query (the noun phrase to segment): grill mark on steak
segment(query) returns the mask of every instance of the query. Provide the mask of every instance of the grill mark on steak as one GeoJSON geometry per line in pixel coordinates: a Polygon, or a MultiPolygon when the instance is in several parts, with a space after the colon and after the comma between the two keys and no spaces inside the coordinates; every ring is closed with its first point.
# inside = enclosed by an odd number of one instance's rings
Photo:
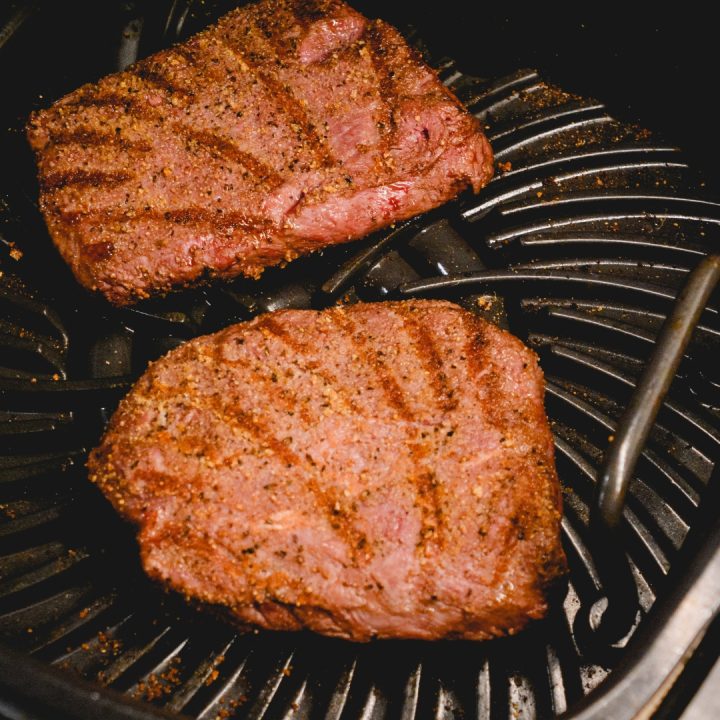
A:
{"type": "MultiPolygon", "coordinates": [[[[432,546],[442,548],[444,544],[444,531],[442,507],[442,489],[432,472],[423,469],[423,459],[430,453],[425,443],[411,439],[412,424],[415,419],[404,392],[390,372],[385,362],[358,331],[355,322],[340,309],[333,309],[328,314],[350,341],[353,348],[357,349],[358,361],[361,366],[371,367],[379,382],[379,387],[388,405],[396,409],[401,417],[408,422],[407,444],[414,461],[415,474],[409,479],[415,490],[416,503],[421,513],[421,525],[420,536],[417,543],[418,553],[428,556],[432,546]]],[[[393,309],[397,317],[404,321],[405,308],[401,308],[396,304],[393,309]]],[[[414,349],[419,358],[426,357],[418,349],[417,344],[413,343],[414,349]]]]}
{"type": "MultiPolygon", "coordinates": [[[[468,363],[469,375],[474,381],[483,376],[483,385],[492,387],[492,392],[487,393],[491,396],[501,394],[500,379],[495,371],[488,369],[493,367],[489,355],[492,349],[488,345],[486,338],[486,326],[474,315],[465,312],[461,316],[461,322],[465,325],[467,333],[467,342],[463,353],[468,363]]],[[[499,414],[492,402],[487,405],[486,413],[493,426],[501,427],[503,423],[503,416],[499,414]]]]}
{"type": "Polygon", "coordinates": [[[434,450],[432,437],[428,440],[421,431],[420,440],[411,440],[408,435],[407,444],[416,473],[409,479],[415,491],[415,506],[420,510],[421,518],[421,524],[418,540],[416,544],[417,553],[422,557],[430,557],[433,549],[442,550],[445,545],[446,536],[444,515],[443,511],[444,493],[442,486],[434,472],[427,467],[425,460],[434,450]]]}
{"type": "Polygon", "coordinates": [[[394,408],[403,419],[409,422],[413,421],[413,416],[402,389],[389,371],[385,362],[376,349],[372,347],[365,337],[358,333],[356,323],[340,308],[335,308],[327,314],[336,326],[345,334],[351,345],[357,352],[361,366],[371,367],[376,376],[379,388],[388,406],[394,408]]]}
{"type": "MultiPolygon", "coordinates": [[[[76,99],[69,101],[62,106],[63,111],[72,110],[79,114],[89,108],[112,108],[122,112],[123,116],[131,115],[133,121],[165,123],[169,115],[161,109],[154,109],[146,100],[139,98],[110,91],[99,93],[95,96],[82,94],[76,99]]],[[[158,128],[152,127],[151,131],[158,128]]]]}
{"type": "Polygon", "coordinates": [[[73,144],[78,144],[84,146],[100,146],[113,145],[129,151],[136,150],[140,152],[149,152],[152,148],[152,144],[139,139],[131,140],[124,138],[119,132],[102,132],[89,128],[77,128],[73,130],[63,130],[51,132],[50,139],[53,144],[59,146],[73,144]]]}
{"type": "Polygon", "coordinates": [[[268,332],[292,349],[295,354],[296,358],[302,358],[305,367],[322,380],[326,387],[330,387],[348,410],[357,415],[361,413],[361,409],[348,393],[346,387],[337,383],[331,375],[323,370],[318,362],[309,359],[306,355],[306,349],[298,340],[270,315],[264,315],[257,324],[258,328],[268,332]]]}
{"type": "Polygon", "coordinates": [[[250,377],[250,384],[261,385],[265,392],[264,399],[272,398],[272,402],[279,403],[290,416],[297,414],[306,424],[310,424],[314,421],[307,408],[300,400],[297,395],[287,388],[284,388],[284,393],[279,393],[277,383],[260,372],[255,364],[247,358],[241,357],[230,359],[226,357],[219,346],[213,346],[210,356],[202,355],[219,367],[226,365],[243,369],[250,377]]]}
{"type": "Polygon", "coordinates": [[[394,72],[385,62],[385,57],[386,50],[383,45],[381,30],[382,22],[377,20],[368,24],[363,36],[366,41],[375,73],[378,81],[379,95],[382,105],[382,115],[383,119],[379,121],[379,128],[381,132],[380,155],[387,151],[393,144],[397,128],[394,111],[394,106],[397,100],[397,94],[395,89],[394,72]]]}
{"type": "MultiPolygon", "coordinates": [[[[194,143],[210,151],[216,156],[242,165],[257,179],[266,183],[269,190],[276,189],[284,182],[283,178],[272,168],[260,160],[251,153],[243,150],[230,140],[210,131],[195,128],[182,122],[177,121],[170,124],[170,129],[190,144],[194,143]]],[[[106,105],[112,107],[121,107],[127,111],[133,110],[134,119],[162,124],[167,120],[167,115],[146,104],[141,104],[133,99],[128,99],[128,104],[122,104],[119,97],[110,96],[107,103],[91,102],[91,106],[102,107],[106,105]]],[[[95,133],[95,138],[90,137],[90,144],[100,144],[106,137],[109,142],[112,135],[95,133]]],[[[80,109],[89,103],[83,101],[73,105],[80,109]]],[[[145,143],[143,148],[152,149],[149,144],[145,143]]],[[[78,141],[84,137],[80,130],[78,141]]],[[[120,147],[127,147],[119,141],[120,147]]]]}
{"type": "Polygon", "coordinates": [[[289,468],[298,464],[303,464],[299,457],[284,443],[273,434],[265,425],[243,409],[226,406],[221,399],[214,396],[203,396],[207,400],[206,404],[191,405],[200,410],[208,410],[224,423],[245,435],[250,437],[260,445],[270,450],[289,468]]]}
{"type": "Polygon", "coordinates": [[[290,5],[290,9],[294,17],[304,29],[316,21],[325,17],[333,6],[338,5],[335,2],[323,0],[294,0],[290,5]]]}
{"type": "Polygon", "coordinates": [[[197,70],[199,62],[197,57],[190,43],[176,45],[172,47],[173,52],[182,57],[188,67],[192,67],[197,70]]]}
{"type": "MultiPolygon", "coordinates": [[[[306,487],[312,495],[319,510],[323,512],[329,525],[345,544],[355,564],[358,559],[358,551],[363,551],[365,559],[370,559],[372,555],[367,538],[352,522],[351,511],[343,506],[341,496],[331,488],[323,488],[318,480],[320,473],[315,462],[301,457],[273,433],[271,429],[261,420],[239,407],[228,407],[216,396],[204,396],[207,401],[205,405],[194,405],[197,409],[209,411],[222,422],[255,440],[258,444],[267,448],[273,453],[289,468],[302,468],[306,487]]],[[[232,463],[234,458],[227,458],[226,463],[232,463]]]]}
{"type": "Polygon", "coordinates": [[[155,212],[151,211],[144,213],[144,217],[151,217],[158,220],[164,220],[181,225],[207,225],[216,230],[234,231],[239,228],[245,232],[252,232],[266,229],[270,227],[269,221],[264,218],[249,216],[243,212],[220,212],[220,208],[214,211],[203,208],[181,208],[155,212]]]}
{"type": "Polygon", "coordinates": [[[189,102],[194,98],[195,94],[194,90],[180,85],[163,73],[159,63],[148,65],[142,63],[131,67],[127,72],[130,76],[135,77],[157,89],[163,91],[169,96],[178,98],[185,102],[189,102]]]}
{"type": "MultiPolygon", "coordinates": [[[[207,150],[215,157],[241,165],[258,180],[264,183],[270,191],[284,183],[283,178],[272,168],[257,158],[251,153],[243,150],[230,140],[208,131],[198,130],[181,122],[173,122],[169,127],[189,144],[194,144],[207,150]]],[[[151,144],[140,141],[129,141],[110,133],[87,132],[82,130],[72,132],[60,133],[51,136],[52,140],[58,144],[68,144],[75,143],[98,146],[112,144],[127,150],[137,150],[146,152],[152,149],[151,144]]],[[[141,111],[136,109],[135,118],[142,120],[164,123],[166,118],[162,113],[154,111],[148,107],[144,107],[141,111]]],[[[43,187],[48,188],[46,183],[43,187]]]]}
{"type": "Polygon", "coordinates": [[[413,349],[435,394],[437,403],[441,409],[447,412],[454,410],[458,404],[443,368],[444,364],[433,337],[424,324],[418,321],[415,310],[404,306],[396,305],[393,310],[400,317],[403,328],[411,336],[413,349]]]}
{"type": "MultiPolygon", "coordinates": [[[[328,168],[334,166],[336,162],[324,137],[320,135],[309,117],[302,103],[295,96],[291,88],[280,81],[275,77],[262,69],[259,64],[253,61],[247,53],[230,43],[227,38],[219,34],[215,39],[234,56],[243,72],[250,72],[266,89],[268,95],[275,106],[286,116],[289,125],[297,134],[298,146],[310,152],[314,157],[319,166],[328,168]]],[[[260,38],[259,33],[255,36],[260,38]]]]}
{"type": "Polygon", "coordinates": [[[87,244],[80,247],[80,252],[94,261],[98,263],[107,260],[113,256],[114,252],[114,243],[107,241],[101,241],[99,242],[87,244]]]}
{"type": "Polygon", "coordinates": [[[406,432],[406,441],[413,460],[414,471],[409,480],[414,488],[417,506],[421,514],[421,527],[417,545],[418,553],[428,556],[433,545],[441,549],[444,545],[444,534],[441,489],[433,473],[423,469],[423,459],[428,455],[429,451],[425,444],[411,439],[412,424],[415,419],[402,389],[390,372],[385,362],[358,331],[355,322],[339,308],[335,308],[327,314],[349,340],[353,348],[357,351],[359,365],[371,367],[378,380],[378,386],[388,405],[397,410],[400,417],[409,423],[406,432]]]}
{"type": "Polygon", "coordinates": [[[241,149],[233,142],[208,131],[196,130],[183,124],[176,123],[172,126],[189,141],[207,149],[216,156],[235,162],[243,166],[257,179],[266,183],[271,190],[279,187],[285,180],[272,168],[261,161],[252,154],[241,149]]]}
{"type": "Polygon", "coordinates": [[[291,54],[297,43],[297,39],[285,37],[282,19],[279,19],[277,13],[269,13],[257,12],[254,17],[254,24],[257,31],[248,35],[256,41],[260,41],[263,45],[268,46],[271,51],[271,57],[276,56],[281,67],[286,67],[292,60],[291,54]],[[278,33],[278,27],[282,28],[278,33]]]}
{"type": "Polygon", "coordinates": [[[58,110],[64,111],[71,108],[81,111],[86,108],[93,107],[115,107],[127,109],[140,107],[135,99],[127,95],[112,91],[105,91],[91,87],[78,91],[76,97],[71,97],[63,101],[58,110]]]}
{"type": "Polygon", "coordinates": [[[250,216],[243,212],[221,212],[204,208],[188,207],[184,208],[129,210],[110,208],[89,211],[72,211],[59,213],[59,217],[65,222],[71,225],[81,221],[101,220],[108,223],[115,222],[131,222],[137,220],[164,221],[180,225],[208,225],[217,230],[239,229],[248,233],[266,231],[271,225],[267,219],[255,216],[250,216]]]}
{"type": "Polygon", "coordinates": [[[133,179],[133,175],[126,172],[105,172],[97,170],[69,170],[71,171],[59,172],[45,175],[40,182],[44,192],[55,192],[68,187],[115,187],[133,179]]]}
{"type": "Polygon", "coordinates": [[[100,92],[95,96],[85,96],[81,94],[78,98],[67,102],[61,108],[64,113],[70,110],[78,114],[82,115],[87,108],[98,108],[102,109],[109,108],[119,112],[124,121],[129,116],[134,123],[141,122],[149,125],[148,132],[155,133],[168,119],[168,112],[163,112],[162,108],[154,109],[146,100],[110,91],[112,92],[100,92]]]}
{"type": "MultiPolygon", "coordinates": [[[[467,341],[465,349],[465,356],[468,362],[471,376],[476,379],[482,376],[482,382],[489,401],[483,404],[487,421],[490,426],[501,431],[507,423],[507,418],[491,399],[502,396],[503,392],[501,379],[491,363],[492,346],[487,342],[487,326],[475,316],[463,314],[462,321],[467,330],[467,341]]],[[[507,552],[498,558],[493,569],[493,583],[497,584],[504,575],[509,565],[511,552],[507,552]]],[[[516,529],[510,524],[504,531],[504,543],[509,547],[513,546],[516,535],[516,529]]],[[[496,487],[504,482],[506,486],[514,480],[507,473],[507,469],[503,468],[499,476],[494,483],[496,487]]]]}
{"type": "MultiPolygon", "coordinates": [[[[434,472],[428,470],[419,473],[414,480],[416,491],[416,502],[420,507],[422,518],[422,523],[419,540],[417,545],[418,551],[421,555],[430,556],[432,547],[440,550],[444,549],[446,537],[443,505],[445,494],[443,489],[434,472]]],[[[428,455],[428,449],[417,444],[411,449],[414,459],[421,462],[421,458],[428,455]]]]}
{"type": "Polygon", "coordinates": [[[478,359],[477,353],[482,352],[484,344],[483,328],[481,324],[476,322],[475,316],[461,315],[461,321],[465,327],[467,335],[467,340],[463,355],[464,359],[468,362],[469,372],[473,377],[477,374],[484,374],[485,371],[478,359]]]}

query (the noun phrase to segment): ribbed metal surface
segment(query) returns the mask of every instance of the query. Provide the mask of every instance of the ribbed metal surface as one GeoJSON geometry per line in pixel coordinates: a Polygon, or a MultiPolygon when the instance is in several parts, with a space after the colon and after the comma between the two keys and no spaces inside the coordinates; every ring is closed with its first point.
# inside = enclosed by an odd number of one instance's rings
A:
{"type": "MultiPolygon", "coordinates": [[[[600,458],[678,289],[698,259],[716,245],[720,231],[720,204],[711,200],[678,151],[610,118],[601,103],[577,98],[546,84],[531,70],[490,82],[465,77],[450,60],[438,62],[442,78],[484,123],[499,161],[497,176],[479,196],[466,195],[442,209],[387,233],[297,261],[254,282],[245,281],[189,292],[119,312],[84,297],[54,257],[35,207],[31,165],[19,133],[11,136],[7,149],[18,162],[5,172],[0,263],[0,638],[28,655],[152,704],[205,720],[213,718],[547,718],[563,712],[601,682],[623,654],[623,648],[585,645],[580,629],[601,593],[588,542],[588,511],[600,458]],[[441,295],[498,318],[500,297],[510,329],[538,351],[548,380],[547,407],[555,431],[558,467],[565,490],[564,541],[572,570],[566,597],[558,597],[550,617],[518,637],[491,643],[379,642],[363,646],[301,634],[237,635],[232,628],[164,593],[143,578],[132,536],[86,479],[84,459],[121,394],[150,361],[183,340],[269,310],[413,295],[441,295]]],[[[720,450],[720,375],[713,360],[720,346],[718,309],[708,307],[638,466],[626,508],[624,532],[644,614],[666,590],[665,579],[693,522],[720,450]]],[[[159,6],[118,11],[117,64],[195,30],[221,10],[217,3],[191,4],[175,1],[162,16],[159,6]]],[[[80,76],[63,81],[70,87],[86,78],[80,76]]]]}

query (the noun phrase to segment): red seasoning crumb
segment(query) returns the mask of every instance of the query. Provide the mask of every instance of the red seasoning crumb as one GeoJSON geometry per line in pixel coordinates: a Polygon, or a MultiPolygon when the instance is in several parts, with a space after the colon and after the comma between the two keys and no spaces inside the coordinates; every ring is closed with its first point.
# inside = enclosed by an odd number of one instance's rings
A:
{"type": "Polygon", "coordinates": [[[209,675],[205,682],[205,685],[209,686],[210,685],[217,680],[217,679],[219,675],[219,671],[217,670],[213,670],[209,675]]]}

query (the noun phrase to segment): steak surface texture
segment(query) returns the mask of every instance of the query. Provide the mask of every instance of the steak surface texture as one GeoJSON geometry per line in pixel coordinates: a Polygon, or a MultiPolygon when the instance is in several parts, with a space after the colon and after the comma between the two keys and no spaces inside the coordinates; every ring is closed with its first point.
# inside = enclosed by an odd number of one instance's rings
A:
{"type": "Polygon", "coordinates": [[[560,540],[561,498],[554,462],[552,437],[543,407],[544,380],[536,358],[518,339],[453,304],[434,300],[352,305],[320,311],[282,310],[186,343],[152,365],[120,405],[101,443],[89,459],[90,475],[121,515],[136,525],[143,566],[149,575],[191,599],[222,607],[241,626],[285,630],[307,629],[363,642],[375,637],[485,639],[515,632],[547,612],[549,586],[566,571],[560,540]]]}
{"type": "Polygon", "coordinates": [[[188,41],[160,52],[121,72],[84,86],[30,117],[27,133],[38,162],[41,209],[54,242],[80,283],[120,306],[212,277],[259,276],[265,269],[322,247],[353,239],[438,206],[469,186],[478,191],[492,176],[492,152],[476,121],[393,27],[379,20],[370,21],[339,0],[265,0],[233,11],[188,41]]]}

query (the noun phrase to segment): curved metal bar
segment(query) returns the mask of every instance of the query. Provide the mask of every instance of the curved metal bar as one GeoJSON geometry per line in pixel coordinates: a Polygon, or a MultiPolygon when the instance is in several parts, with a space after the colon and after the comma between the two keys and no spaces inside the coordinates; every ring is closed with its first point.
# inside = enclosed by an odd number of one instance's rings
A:
{"type": "Polygon", "coordinates": [[[716,520],[712,528],[699,547],[688,548],[681,556],[682,561],[687,560],[685,572],[676,574],[677,581],[667,597],[661,600],[639,627],[621,661],[606,681],[568,712],[562,715],[563,720],[636,720],[653,717],[684,670],[689,659],[705,636],[720,608],[720,520],[716,520]]]}
{"type": "Polygon", "coordinates": [[[652,357],[646,366],[606,453],[598,480],[591,525],[597,568],[608,603],[595,631],[607,642],[616,642],[627,634],[637,614],[637,590],[628,563],[619,529],[627,492],[635,467],[696,326],[712,292],[720,279],[720,255],[710,255],[702,260],[689,276],[659,334],[652,357]]]}

